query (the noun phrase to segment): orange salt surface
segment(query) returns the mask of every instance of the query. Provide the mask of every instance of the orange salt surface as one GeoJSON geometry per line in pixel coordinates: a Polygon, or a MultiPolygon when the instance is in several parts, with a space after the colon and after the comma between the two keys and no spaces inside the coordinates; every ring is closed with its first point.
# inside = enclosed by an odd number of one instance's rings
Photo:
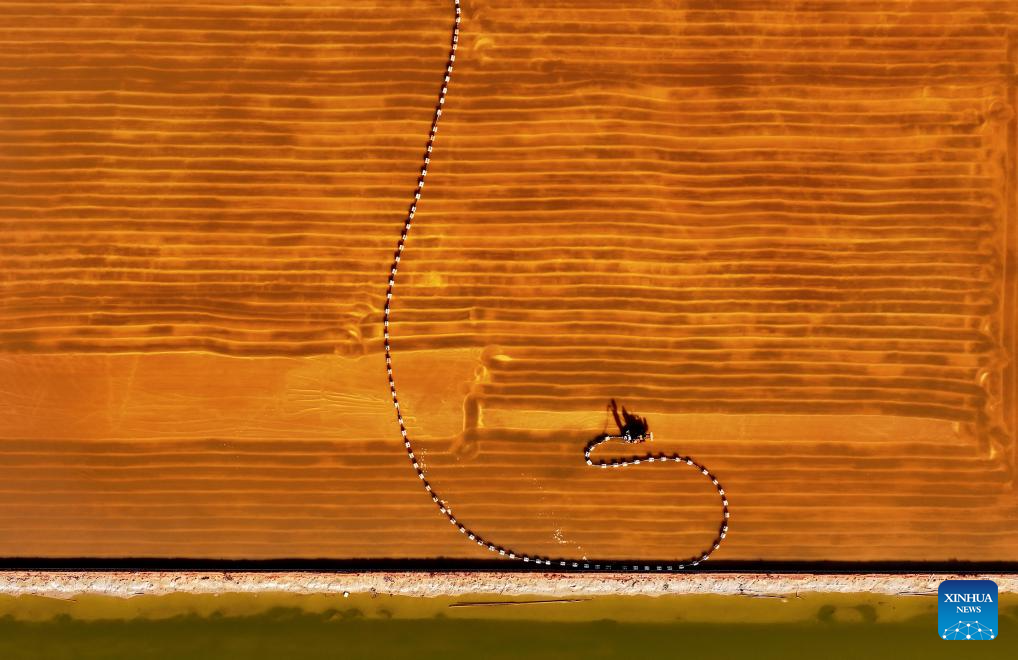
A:
{"type": "MultiPolygon", "coordinates": [[[[717,531],[717,495],[696,473],[676,465],[636,466],[611,473],[586,466],[582,446],[606,427],[609,398],[648,418],[655,441],[638,449],[692,455],[721,478],[732,503],[731,533],[711,561],[1006,561],[1018,552],[1018,503],[1013,488],[1015,420],[1015,7],[994,0],[836,1],[806,8],[788,0],[627,7],[611,2],[465,2],[456,69],[393,303],[393,359],[404,415],[430,481],[465,523],[500,545],[553,557],[666,560],[698,553],[717,531]]],[[[385,378],[380,322],[388,268],[414,186],[447,54],[452,3],[262,2],[3,2],[0,212],[0,557],[385,558],[491,558],[438,515],[406,461],[385,378]]],[[[597,451],[625,458],[633,448],[607,445],[597,451]]]]}

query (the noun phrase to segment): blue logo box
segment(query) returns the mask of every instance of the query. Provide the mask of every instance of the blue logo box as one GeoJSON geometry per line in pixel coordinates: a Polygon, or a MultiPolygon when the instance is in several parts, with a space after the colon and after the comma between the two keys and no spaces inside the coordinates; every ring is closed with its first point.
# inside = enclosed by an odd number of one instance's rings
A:
{"type": "Polygon", "coordinates": [[[942,640],[992,640],[998,636],[998,588],[995,582],[988,580],[946,580],[941,583],[938,592],[938,633],[942,640]]]}

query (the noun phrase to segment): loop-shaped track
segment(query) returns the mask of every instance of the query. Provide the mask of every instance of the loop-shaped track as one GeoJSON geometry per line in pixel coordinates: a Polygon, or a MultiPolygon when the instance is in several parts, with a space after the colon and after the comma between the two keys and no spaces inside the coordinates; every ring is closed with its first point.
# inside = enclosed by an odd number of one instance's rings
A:
{"type": "Polygon", "coordinates": [[[721,499],[723,516],[718,533],[709,549],[686,560],[669,564],[650,564],[632,560],[586,560],[556,559],[517,552],[491,542],[470,529],[454,516],[450,507],[434,490],[415,455],[400,406],[393,374],[391,346],[389,329],[392,300],[399,265],[422,193],[441,116],[446,99],[458,48],[462,9],[460,0],[453,0],[455,13],[449,54],[415,190],[391,264],[383,316],[383,342],[388,381],[399,427],[409,459],[422,486],[449,522],[471,541],[501,556],[541,566],[601,570],[615,570],[653,572],[673,572],[706,561],[726,537],[730,515],[727,497],[717,478],[705,467],[689,457],[676,454],[647,454],[622,460],[592,461],[591,454],[595,448],[611,440],[613,436],[604,435],[588,443],[584,450],[584,458],[588,466],[603,468],[621,468],[648,463],[682,463],[695,468],[711,481],[721,499]]]}

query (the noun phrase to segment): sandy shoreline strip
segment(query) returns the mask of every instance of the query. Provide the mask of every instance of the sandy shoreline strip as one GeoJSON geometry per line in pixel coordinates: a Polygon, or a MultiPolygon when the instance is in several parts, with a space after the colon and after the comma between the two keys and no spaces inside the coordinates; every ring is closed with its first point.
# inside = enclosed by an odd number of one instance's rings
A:
{"type": "Polygon", "coordinates": [[[420,572],[198,572],[144,571],[130,572],[0,571],[0,596],[34,595],[61,598],[82,594],[128,597],[144,595],[238,593],[349,594],[365,593],[425,597],[495,594],[509,596],[543,596],[556,597],[610,595],[704,595],[778,596],[799,593],[870,593],[892,595],[935,595],[940,581],[953,578],[995,580],[1001,593],[1018,593],[1018,575],[989,574],[961,576],[943,573],[897,575],[875,574],[717,574],[659,575],[463,572],[424,573],[420,572]]]}

